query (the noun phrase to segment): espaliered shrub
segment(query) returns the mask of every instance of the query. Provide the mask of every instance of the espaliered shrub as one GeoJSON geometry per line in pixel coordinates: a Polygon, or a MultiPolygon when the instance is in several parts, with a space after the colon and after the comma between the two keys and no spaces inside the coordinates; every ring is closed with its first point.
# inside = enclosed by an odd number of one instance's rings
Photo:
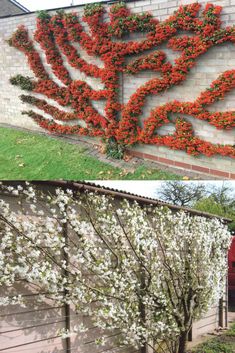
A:
{"type": "Polygon", "coordinates": [[[39,93],[59,104],[59,109],[46,100],[35,98],[31,95],[22,95],[21,99],[52,117],[48,118],[32,110],[25,112],[43,128],[53,133],[99,136],[107,142],[111,139],[113,148],[113,140],[118,145],[117,150],[123,150],[126,146],[140,143],[166,146],[172,149],[183,150],[192,155],[202,154],[209,156],[217,154],[235,158],[235,146],[210,143],[196,136],[191,123],[180,115],[185,114],[210,124],[219,129],[227,130],[235,127],[235,111],[211,112],[206,108],[223,97],[235,87],[235,70],[224,71],[194,102],[184,102],[175,100],[154,108],[141,127],[140,120],[146,98],[152,95],[157,96],[186,80],[197,59],[211,48],[225,42],[235,43],[235,27],[221,27],[220,15],[222,8],[211,4],[206,5],[201,15],[198,15],[201,5],[196,3],[180,7],[174,14],[161,23],[149,13],[133,14],[122,2],[112,6],[109,12],[109,22],[103,20],[104,10],[101,4],[90,4],[85,7],[83,20],[89,26],[90,34],[84,30],[76,13],[64,13],[60,11],[52,16],[44,12],[39,13],[34,39],[39,43],[54,74],[61,83],[55,82],[46,70],[25,26],[20,26],[8,42],[27,56],[29,66],[35,75],[35,80],[19,75],[11,79],[11,83],[34,93],[39,93]],[[153,78],[139,87],[124,106],[119,101],[119,75],[123,73],[133,75],[143,70],[151,70],[160,74],[160,78],[153,78]],[[63,58],[65,56],[69,65],[90,77],[98,78],[103,85],[103,89],[95,90],[82,80],[73,80],[63,58]],[[157,46],[167,41],[172,50],[180,52],[180,56],[171,65],[163,51],[158,50],[157,46]],[[93,57],[99,57],[103,64],[102,68],[83,59],[73,43],[79,43],[80,47],[93,57]],[[158,127],[174,122],[176,132],[163,136],[158,134],[158,127]],[[124,41],[122,37],[134,32],[145,32],[145,37],[141,40],[124,41]],[[105,111],[103,115],[93,106],[92,101],[105,101],[105,111]],[[144,55],[127,64],[125,58],[151,50],[153,52],[144,55]],[[178,35],[180,30],[188,31],[189,35],[178,35]],[[63,107],[71,107],[71,112],[64,112],[63,107]],[[174,121],[171,116],[173,112],[179,115],[174,121]],[[59,122],[74,121],[74,125],[59,122]]]}

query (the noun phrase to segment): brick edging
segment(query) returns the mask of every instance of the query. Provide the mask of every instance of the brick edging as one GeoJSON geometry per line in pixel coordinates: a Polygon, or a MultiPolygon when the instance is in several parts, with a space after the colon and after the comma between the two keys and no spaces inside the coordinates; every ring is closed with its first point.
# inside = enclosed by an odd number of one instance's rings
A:
{"type": "Polygon", "coordinates": [[[223,177],[221,178],[235,179],[235,173],[227,172],[215,169],[203,167],[196,165],[172,160],[167,158],[159,157],[154,155],[128,149],[128,153],[133,156],[139,158],[152,160],[165,165],[172,166],[185,169],[186,170],[202,173],[212,175],[210,176],[223,177]]]}

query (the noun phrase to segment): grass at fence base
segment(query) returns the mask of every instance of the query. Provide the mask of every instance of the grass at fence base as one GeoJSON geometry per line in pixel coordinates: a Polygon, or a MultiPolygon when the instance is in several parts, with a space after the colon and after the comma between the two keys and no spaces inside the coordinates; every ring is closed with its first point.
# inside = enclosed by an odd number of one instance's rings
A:
{"type": "Polygon", "coordinates": [[[234,353],[235,351],[235,323],[234,323],[229,330],[214,338],[209,340],[206,342],[201,344],[197,347],[188,352],[189,353],[234,353]]]}
{"type": "Polygon", "coordinates": [[[96,158],[88,155],[85,148],[57,139],[52,139],[49,137],[33,133],[24,132],[10,128],[0,127],[0,180],[33,180],[37,179],[46,180],[55,179],[80,180],[123,179],[127,180],[136,179],[151,180],[162,179],[183,179],[179,175],[155,169],[148,169],[143,166],[139,166],[131,172],[126,171],[120,168],[111,166],[110,164],[100,161],[96,158]]]}

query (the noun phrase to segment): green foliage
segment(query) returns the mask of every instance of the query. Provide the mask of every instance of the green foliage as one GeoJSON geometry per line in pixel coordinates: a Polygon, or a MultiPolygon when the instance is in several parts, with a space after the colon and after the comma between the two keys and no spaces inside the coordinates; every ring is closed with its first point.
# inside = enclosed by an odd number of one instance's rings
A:
{"type": "Polygon", "coordinates": [[[103,7],[102,4],[98,3],[93,3],[85,5],[84,12],[85,17],[91,16],[96,13],[102,12],[103,11],[103,7]]]}
{"type": "Polygon", "coordinates": [[[215,199],[215,198],[212,194],[211,196],[200,199],[202,200],[197,201],[193,207],[194,208],[200,211],[202,211],[221,216],[226,218],[230,218],[234,221],[228,225],[230,229],[230,230],[234,231],[235,229],[235,211],[231,204],[227,206],[225,205],[220,201],[215,199]]]}
{"type": "Polygon", "coordinates": [[[235,230],[235,220],[233,220],[232,223],[229,224],[229,229],[234,232],[235,230]]]}
{"type": "Polygon", "coordinates": [[[202,344],[196,349],[191,352],[194,353],[234,353],[232,346],[229,344],[221,342],[220,341],[219,339],[215,339],[202,344]]]}
{"type": "Polygon", "coordinates": [[[114,137],[112,137],[108,139],[106,146],[106,152],[107,156],[112,158],[119,159],[123,159],[124,151],[124,146],[118,144],[114,137]]]}
{"type": "Polygon", "coordinates": [[[4,41],[7,43],[8,43],[9,46],[13,46],[12,43],[12,38],[10,38],[4,41]]]}
{"type": "Polygon", "coordinates": [[[197,201],[195,205],[194,206],[195,209],[206,212],[221,216],[224,216],[225,214],[224,210],[221,204],[217,203],[214,199],[214,198],[210,196],[206,198],[202,198],[201,200],[197,201]]]}
{"type": "Polygon", "coordinates": [[[233,324],[232,324],[231,328],[226,332],[226,336],[231,337],[235,337],[235,323],[233,324]]]}
{"type": "Polygon", "coordinates": [[[56,11],[57,14],[61,16],[64,16],[65,15],[65,11],[62,9],[60,9],[56,11]]]}
{"type": "Polygon", "coordinates": [[[235,323],[234,323],[229,330],[219,336],[204,343],[200,345],[188,353],[234,353],[235,351],[235,323]]]}
{"type": "Polygon", "coordinates": [[[19,74],[15,76],[10,78],[10,83],[13,85],[20,86],[20,87],[22,90],[31,91],[33,90],[34,86],[33,82],[32,82],[30,77],[26,76],[24,76],[19,74]]]}
{"type": "MultiPolygon", "coordinates": [[[[37,100],[35,97],[26,95],[20,95],[20,97],[21,101],[27,103],[31,104],[35,104],[37,100]]],[[[24,114],[24,112],[21,113],[24,114]]]]}
{"type": "Polygon", "coordinates": [[[115,27],[109,26],[108,31],[109,29],[109,33],[115,33],[117,25],[120,31],[122,31],[122,34],[128,33],[129,29],[128,30],[127,23],[129,22],[133,22],[136,26],[136,30],[140,31],[141,32],[146,32],[153,30],[155,26],[154,25],[151,21],[152,15],[143,13],[142,15],[132,14],[129,16],[124,18],[122,17],[117,20],[118,26],[117,23],[115,27]]]}
{"type": "Polygon", "coordinates": [[[38,18],[42,20],[50,20],[51,16],[50,15],[47,11],[43,10],[41,10],[37,12],[37,18],[38,18]]]}
{"type": "Polygon", "coordinates": [[[115,4],[111,7],[111,13],[115,13],[118,12],[119,9],[123,8],[127,7],[126,6],[125,2],[121,1],[115,4]]]}

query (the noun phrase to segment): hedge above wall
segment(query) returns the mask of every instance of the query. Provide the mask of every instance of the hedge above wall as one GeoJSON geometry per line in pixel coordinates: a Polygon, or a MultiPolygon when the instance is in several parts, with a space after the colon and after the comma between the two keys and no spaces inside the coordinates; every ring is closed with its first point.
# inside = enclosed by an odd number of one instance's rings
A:
{"type": "Polygon", "coordinates": [[[149,13],[134,14],[122,3],[117,3],[111,7],[109,14],[109,22],[104,21],[104,9],[101,4],[89,4],[85,8],[83,20],[89,26],[90,34],[84,30],[76,13],[66,13],[59,11],[52,16],[45,12],[39,12],[34,38],[40,45],[53,72],[61,83],[59,84],[52,79],[43,64],[41,58],[24,26],[20,26],[8,42],[27,56],[29,66],[37,79],[17,75],[11,78],[11,83],[26,91],[43,94],[46,99],[41,99],[29,94],[21,95],[21,100],[41,110],[52,117],[48,118],[32,110],[23,112],[31,117],[42,127],[54,133],[99,136],[106,141],[108,148],[116,144],[116,150],[113,154],[120,157],[126,147],[137,143],[161,145],[173,149],[184,150],[191,155],[203,154],[207,156],[219,155],[235,158],[235,147],[231,145],[214,144],[197,137],[194,133],[192,124],[182,114],[202,120],[220,129],[226,130],[235,128],[235,111],[219,112],[212,112],[207,109],[211,104],[224,98],[226,94],[235,87],[235,70],[224,71],[194,102],[172,101],[154,108],[141,126],[140,119],[147,97],[151,95],[157,96],[186,80],[192,67],[196,66],[196,59],[216,45],[226,42],[235,43],[235,26],[222,28],[220,19],[221,7],[207,4],[200,17],[198,15],[201,5],[197,3],[180,7],[174,14],[161,23],[149,13]],[[143,70],[151,70],[159,73],[160,77],[151,79],[138,88],[125,105],[119,102],[119,76],[124,73],[132,76],[143,70]],[[64,56],[70,66],[92,77],[99,79],[105,88],[98,90],[92,89],[86,82],[79,80],[72,80],[70,73],[64,64],[64,56]],[[79,43],[80,47],[93,57],[99,57],[103,63],[103,67],[88,63],[81,57],[73,43],[79,43]],[[180,52],[180,56],[171,64],[165,53],[156,47],[166,41],[168,46],[173,51],[180,52]],[[175,123],[175,132],[164,136],[158,134],[158,129],[165,124],[171,124],[175,123]],[[91,101],[105,101],[105,114],[100,114],[91,102],[91,101]],[[126,41],[126,36],[138,32],[145,32],[144,39],[126,41]],[[147,53],[127,63],[125,58],[146,52],[147,53]],[[55,101],[61,108],[56,107],[47,101],[46,97],[55,101]],[[70,107],[72,112],[65,112],[62,107],[70,107]],[[182,30],[187,31],[189,35],[181,34],[182,30]],[[66,123],[74,121],[74,125],[66,123]],[[173,119],[173,113],[178,115],[173,119]]]}

